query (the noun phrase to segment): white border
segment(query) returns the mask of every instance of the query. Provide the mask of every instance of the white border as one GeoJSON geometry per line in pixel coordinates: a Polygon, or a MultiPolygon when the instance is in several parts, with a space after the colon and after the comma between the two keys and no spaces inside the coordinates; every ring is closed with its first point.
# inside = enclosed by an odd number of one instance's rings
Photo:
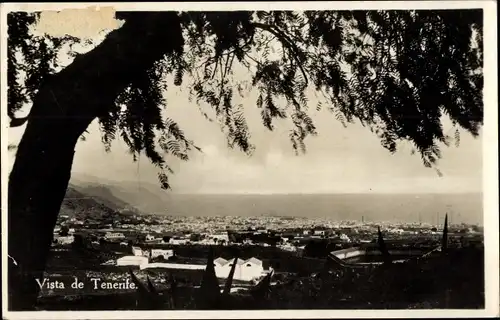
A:
{"type": "MultiPolygon", "coordinates": [[[[485,102],[483,136],[483,175],[484,197],[485,287],[485,310],[389,310],[385,311],[365,310],[285,310],[247,311],[90,311],[54,312],[46,311],[24,312],[9,312],[5,303],[7,294],[6,267],[2,268],[2,312],[5,319],[119,319],[210,318],[329,318],[336,317],[340,318],[407,317],[415,318],[438,317],[455,317],[459,318],[499,316],[499,241],[498,172],[498,122],[497,62],[496,1],[372,1],[326,2],[311,2],[208,2],[188,3],[184,2],[168,3],[17,3],[1,4],[0,28],[1,32],[0,44],[1,52],[1,76],[1,119],[1,156],[2,208],[5,208],[7,203],[8,158],[7,153],[8,138],[6,108],[7,91],[6,82],[6,15],[8,11],[19,11],[60,10],[65,8],[106,7],[112,6],[117,10],[126,11],[199,10],[213,11],[218,10],[319,10],[332,9],[336,10],[371,9],[439,9],[484,8],[484,98],[485,102]]],[[[7,266],[7,220],[6,213],[2,210],[2,266],[7,266]]]]}

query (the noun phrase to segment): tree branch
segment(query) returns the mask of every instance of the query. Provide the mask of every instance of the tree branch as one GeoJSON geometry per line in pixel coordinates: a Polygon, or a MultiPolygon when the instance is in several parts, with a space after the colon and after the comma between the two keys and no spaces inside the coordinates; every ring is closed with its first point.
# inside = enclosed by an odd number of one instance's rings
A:
{"type": "Polygon", "coordinates": [[[267,24],[260,23],[254,22],[256,23],[252,23],[253,26],[269,32],[276,36],[280,42],[282,42],[288,50],[292,51],[292,57],[296,60],[297,64],[303,75],[307,86],[308,84],[308,78],[306,73],[302,66],[302,62],[299,57],[299,48],[295,45],[294,45],[292,40],[282,31],[272,26],[267,24]]]}

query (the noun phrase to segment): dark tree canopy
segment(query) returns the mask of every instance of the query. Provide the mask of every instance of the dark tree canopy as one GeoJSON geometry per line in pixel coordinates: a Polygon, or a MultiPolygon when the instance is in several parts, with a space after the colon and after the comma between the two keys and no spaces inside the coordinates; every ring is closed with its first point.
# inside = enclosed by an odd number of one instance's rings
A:
{"type": "MultiPolygon", "coordinates": [[[[249,154],[254,149],[245,119],[244,107],[234,102],[236,95],[244,97],[252,89],[258,91],[258,100],[244,103],[254,104],[260,109],[264,126],[273,131],[273,118],[291,119],[294,128],[290,133],[291,144],[297,152],[305,152],[304,140],[307,136],[317,134],[314,123],[308,113],[309,108],[328,108],[337,120],[346,125],[356,120],[377,134],[383,146],[394,153],[400,141],[409,141],[419,153],[425,166],[432,167],[440,157],[440,144],[449,145],[450,139],[442,129],[442,116],[447,114],[457,129],[455,136],[457,143],[459,126],[476,137],[483,122],[483,51],[483,10],[424,10],[420,11],[363,11],[181,12],[177,14],[183,35],[164,40],[174,42],[174,50],[155,62],[153,67],[136,73],[134,79],[98,117],[104,145],[109,149],[111,142],[119,136],[126,143],[134,157],[143,152],[159,170],[162,187],[169,188],[166,172],[172,172],[163,157],[166,152],[187,161],[189,151],[196,147],[164,110],[167,105],[163,94],[172,79],[175,86],[185,85],[190,88],[190,96],[200,103],[200,109],[205,115],[204,106],[212,107],[231,147],[238,147],[249,154]],[[308,92],[315,92],[323,101],[311,106],[308,92]],[[238,69],[247,70],[247,79],[233,76],[238,69]]],[[[16,112],[32,102],[40,87],[59,69],[57,54],[68,44],[73,44],[82,40],[69,36],[62,38],[34,36],[29,27],[36,23],[39,13],[16,12],[8,15],[8,112],[13,127],[21,125],[30,118],[16,118],[16,112]]],[[[135,28],[147,19],[161,21],[163,12],[118,12],[116,18],[126,21],[121,28],[135,28]]]]}

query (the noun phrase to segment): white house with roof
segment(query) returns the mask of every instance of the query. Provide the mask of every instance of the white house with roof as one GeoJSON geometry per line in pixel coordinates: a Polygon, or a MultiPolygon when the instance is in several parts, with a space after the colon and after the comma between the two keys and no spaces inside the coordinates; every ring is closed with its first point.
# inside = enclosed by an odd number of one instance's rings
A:
{"type": "MultiPolygon", "coordinates": [[[[233,279],[238,280],[245,281],[249,281],[260,278],[264,273],[264,269],[262,261],[253,257],[247,260],[239,259],[237,260],[233,279]]],[[[222,258],[218,258],[214,260],[214,267],[216,274],[217,278],[227,278],[234,263],[236,259],[232,259],[228,261],[222,258]]]]}
{"type": "Polygon", "coordinates": [[[143,256],[144,254],[143,250],[140,247],[132,246],[132,254],[135,256],[143,256]]]}
{"type": "Polygon", "coordinates": [[[214,266],[217,267],[221,267],[228,263],[229,261],[221,257],[220,257],[214,260],[214,266]]]}

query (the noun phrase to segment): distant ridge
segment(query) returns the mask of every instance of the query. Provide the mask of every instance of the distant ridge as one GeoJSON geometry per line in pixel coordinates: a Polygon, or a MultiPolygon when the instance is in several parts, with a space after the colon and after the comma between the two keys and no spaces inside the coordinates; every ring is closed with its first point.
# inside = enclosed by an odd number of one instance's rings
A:
{"type": "Polygon", "coordinates": [[[81,186],[70,184],[71,188],[86,196],[91,198],[100,203],[114,210],[130,209],[133,208],[131,205],[119,198],[114,196],[110,190],[104,186],[96,185],[91,185],[81,186]]]}
{"type": "Polygon", "coordinates": [[[82,177],[78,176],[71,180],[76,189],[93,196],[95,200],[112,208],[128,207],[147,214],[175,215],[180,216],[264,216],[269,215],[295,217],[324,217],[333,220],[360,220],[364,216],[365,222],[376,221],[389,221],[437,223],[438,216],[442,218],[449,212],[454,223],[465,223],[482,224],[483,218],[482,193],[434,194],[430,193],[410,194],[403,193],[399,194],[355,194],[351,193],[339,194],[195,194],[184,194],[165,191],[153,183],[125,181],[112,181],[89,176],[82,177]]]}
{"type": "Polygon", "coordinates": [[[112,218],[120,214],[117,211],[95,200],[91,197],[74,189],[71,185],[67,190],[66,194],[61,206],[60,215],[66,215],[70,217],[75,217],[82,220],[89,219],[99,219],[99,220],[112,218]]]}

